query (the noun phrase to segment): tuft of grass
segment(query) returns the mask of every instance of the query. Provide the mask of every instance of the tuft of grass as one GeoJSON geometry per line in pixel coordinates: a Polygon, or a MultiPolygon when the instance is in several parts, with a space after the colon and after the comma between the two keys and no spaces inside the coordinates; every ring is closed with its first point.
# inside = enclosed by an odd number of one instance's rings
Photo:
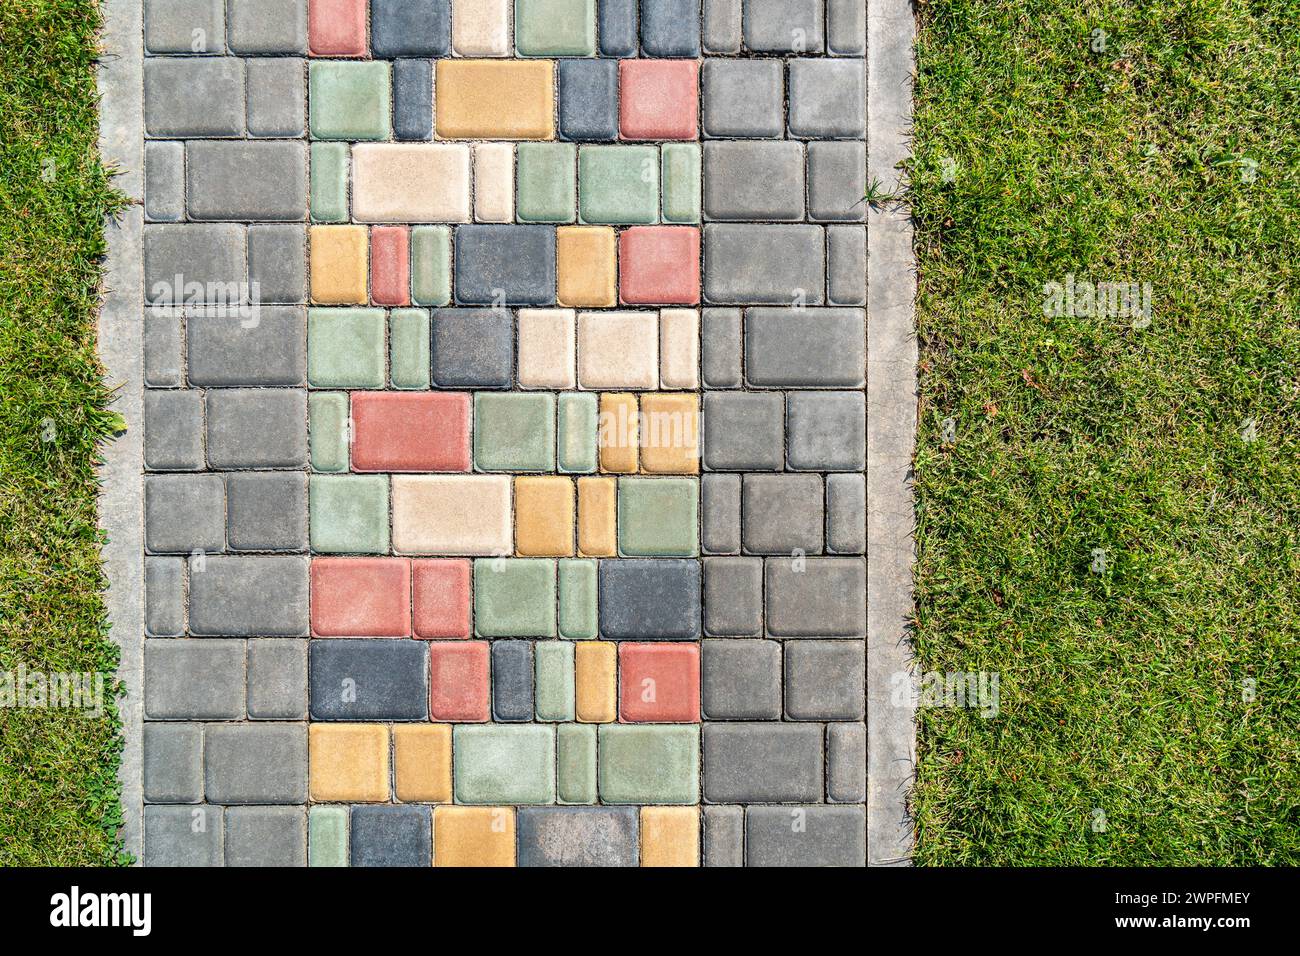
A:
{"type": "Polygon", "coordinates": [[[1300,221],[1300,6],[1295,0],[1092,0],[929,0],[921,9],[912,199],[917,218],[922,399],[917,457],[918,543],[916,639],[922,668],[929,672],[993,671],[1000,675],[1000,714],[988,720],[973,710],[925,708],[920,713],[916,860],[927,865],[1227,865],[1300,863],[1300,221]],[[1151,323],[1115,315],[1046,315],[1045,285],[1079,280],[1151,283],[1151,323]]]}
{"type": "Polygon", "coordinates": [[[0,865],[89,865],[121,862],[116,831],[121,819],[116,771],[120,749],[119,723],[114,703],[117,652],[107,635],[96,511],[96,445],[110,434],[115,420],[94,347],[105,218],[122,207],[97,154],[96,32],[101,19],[94,0],[8,0],[0,6],[0,672],[102,673],[105,683],[105,710],[96,718],[71,709],[0,707],[0,865]]]}

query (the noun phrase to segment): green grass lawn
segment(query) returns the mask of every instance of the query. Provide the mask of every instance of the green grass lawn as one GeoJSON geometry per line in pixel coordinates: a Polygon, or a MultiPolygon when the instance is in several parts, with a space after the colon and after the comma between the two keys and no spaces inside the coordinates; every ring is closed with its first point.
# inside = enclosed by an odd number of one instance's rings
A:
{"type": "Polygon", "coordinates": [[[1060,0],[932,0],[921,10],[913,202],[919,224],[921,382],[918,494],[917,642],[925,671],[999,673],[1000,714],[988,720],[969,710],[924,709],[920,729],[917,861],[924,864],[1300,864],[1300,195],[1300,2],[1283,0],[1066,4],[1060,0]],[[1113,315],[1045,316],[1044,284],[1079,279],[1151,283],[1151,325],[1113,315]]]}
{"type": "MultiPolygon", "coordinates": [[[[116,650],[107,638],[95,507],[96,483],[93,468],[96,445],[113,427],[94,338],[104,218],[118,203],[96,153],[97,125],[94,63],[97,14],[92,0],[6,0],[0,7],[0,673],[17,671],[114,673],[116,650]]],[[[95,719],[70,710],[0,707],[0,865],[86,865],[116,860],[118,723],[110,702],[103,716],[95,719]]]]}

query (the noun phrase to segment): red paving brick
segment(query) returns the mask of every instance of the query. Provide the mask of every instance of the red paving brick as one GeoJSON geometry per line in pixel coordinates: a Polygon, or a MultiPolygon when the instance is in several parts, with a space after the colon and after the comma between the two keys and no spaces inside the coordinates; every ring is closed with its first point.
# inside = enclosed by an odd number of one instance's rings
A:
{"type": "Polygon", "coordinates": [[[693,140],[698,137],[698,64],[696,60],[662,60],[624,59],[619,63],[620,135],[624,139],[693,140]]]}
{"type": "Polygon", "coordinates": [[[666,643],[624,643],[619,646],[620,692],[620,720],[626,722],[697,722],[700,718],[700,670],[698,645],[690,644],[666,643]]]}
{"type": "Polygon", "coordinates": [[[468,472],[470,465],[469,421],[470,403],[468,394],[455,392],[433,393],[355,392],[352,397],[353,440],[352,459],[354,471],[363,472],[468,472]]]}
{"type": "Polygon", "coordinates": [[[410,561],[399,558],[316,558],[311,565],[311,630],[316,637],[405,637],[411,634],[410,592],[410,561]]]}
{"type": "Polygon", "coordinates": [[[620,296],[624,304],[670,304],[697,305],[700,301],[700,231],[693,227],[663,226],[629,227],[619,238],[620,296]]]}
{"type": "Polygon", "coordinates": [[[405,306],[410,304],[410,269],[409,230],[403,226],[376,226],[371,229],[370,264],[371,299],[375,304],[390,306],[405,306]]]}
{"type": "Polygon", "coordinates": [[[430,716],[432,720],[483,722],[490,719],[489,664],[489,643],[477,642],[430,643],[430,716]]]}
{"type": "Polygon", "coordinates": [[[413,587],[414,633],[418,638],[466,638],[470,637],[471,564],[468,560],[446,559],[421,559],[413,561],[413,587]]]}
{"type": "Polygon", "coordinates": [[[364,56],[367,52],[367,0],[309,0],[309,47],[311,54],[319,56],[364,56]]]}

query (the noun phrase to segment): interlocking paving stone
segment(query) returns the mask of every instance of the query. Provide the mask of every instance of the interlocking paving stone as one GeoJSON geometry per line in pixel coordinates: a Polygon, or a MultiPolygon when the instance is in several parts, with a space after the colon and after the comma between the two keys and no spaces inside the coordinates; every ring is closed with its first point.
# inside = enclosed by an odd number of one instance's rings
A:
{"type": "MultiPolygon", "coordinates": [[[[303,226],[282,224],[259,224],[249,226],[247,241],[249,281],[261,303],[300,303],[304,301],[306,281],[306,231],[303,226]]],[[[302,342],[286,335],[281,341],[281,347],[296,348],[301,355],[302,342]]],[[[287,384],[298,384],[302,380],[300,372],[293,382],[287,384]]],[[[259,311],[258,322],[265,316],[259,311]]]]}
{"type": "Polygon", "coordinates": [[[204,736],[205,791],[208,801],[224,804],[304,804],[307,797],[307,730],[304,724],[232,724],[208,726],[204,736]]]}
{"type": "Polygon", "coordinates": [[[700,585],[698,563],[692,560],[635,558],[620,560],[601,560],[599,566],[599,597],[601,632],[606,638],[623,639],[694,640],[700,632],[700,585]]]}
{"type": "Polygon", "coordinates": [[[863,136],[866,119],[865,75],[862,60],[842,59],[791,59],[789,79],[789,130],[791,135],[799,137],[854,138],[863,136]]]}
{"type": "Polygon", "coordinates": [[[145,801],[152,803],[197,804],[203,800],[202,752],[202,725],[183,723],[147,723],[143,728],[142,762],[143,792],[145,801]]]}
{"type": "Polygon", "coordinates": [[[349,816],[347,807],[315,806],[308,811],[308,866],[343,867],[348,866],[348,842],[349,816]]]}
{"type": "Polygon", "coordinates": [[[144,461],[149,468],[157,470],[191,470],[203,467],[203,395],[197,390],[170,391],[147,390],[144,399],[145,436],[144,441],[144,461]]]}
{"type": "Polygon", "coordinates": [[[388,63],[381,62],[312,61],[309,72],[309,126],[313,137],[320,139],[359,140],[385,140],[391,135],[391,71],[388,63]]]}
{"type": "Polygon", "coordinates": [[[864,807],[814,806],[782,807],[768,806],[750,807],[746,812],[746,859],[749,866],[864,866],[866,861],[866,824],[864,807]]]}
{"type": "Polygon", "coordinates": [[[151,53],[202,53],[219,54],[225,51],[225,13],[223,0],[145,0],[145,47],[151,53]]]}
{"type": "Polygon", "coordinates": [[[309,478],[309,523],[311,548],[320,553],[387,552],[389,545],[389,484],[386,476],[314,475],[309,478]]]}
{"type": "Polygon", "coordinates": [[[205,137],[242,135],[245,123],[245,95],[242,60],[221,57],[185,58],[149,58],[144,66],[144,116],[147,133],[156,137],[205,137]]]}
{"type": "Polygon", "coordinates": [[[698,144],[688,143],[666,143],[661,149],[662,211],[664,222],[677,223],[698,223],[701,218],[701,150],[698,144]]]}
{"type": "Polygon", "coordinates": [[[817,305],[823,301],[825,266],[824,230],[817,226],[801,224],[711,223],[704,226],[704,295],[708,302],[718,304],[791,304],[796,302],[817,305]]]}
{"type": "Polygon", "coordinates": [[[709,867],[740,867],[744,865],[744,810],[737,806],[706,806],[702,808],[703,850],[703,863],[709,867]]]}
{"type": "Polygon", "coordinates": [[[301,720],[307,718],[307,693],[308,675],[307,662],[308,642],[295,639],[255,639],[248,642],[247,674],[248,716],[253,719],[301,720]]]}
{"type": "Polygon", "coordinates": [[[597,749],[597,732],[595,727],[589,724],[565,724],[557,727],[557,798],[560,803],[575,804],[595,804],[597,797],[597,778],[596,771],[597,749]]]}
{"type": "Polygon", "coordinates": [[[445,724],[416,724],[396,724],[393,728],[394,772],[394,791],[397,799],[407,802],[449,802],[452,798],[451,748],[452,728],[445,724]]]}
{"type": "Polygon", "coordinates": [[[432,138],[433,128],[433,66],[429,60],[402,58],[394,63],[393,87],[394,135],[398,140],[427,140],[432,138]]]}
{"type": "Polygon", "coordinates": [[[746,552],[756,554],[820,553],[823,545],[824,501],[822,478],[816,475],[745,475],[743,481],[742,511],[744,515],[743,541],[746,552]]]}
{"type": "Polygon", "coordinates": [[[429,683],[426,646],[421,642],[370,638],[311,641],[310,653],[311,716],[313,720],[401,720],[424,719],[428,716],[429,683]]]}
{"type": "Polygon", "coordinates": [[[180,636],[184,632],[185,610],[184,558],[146,557],[145,562],[145,578],[146,594],[145,621],[146,635],[158,637],[180,636]]]}
{"type": "Polygon", "coordinates": [[[636,866],[639,859],[639,837],[638,816],[635,808],[604,807],[558,807],[554,808],[525,808],[520,810],[518,822],[519,866],[531,867],[546,866],[636,866]]]}
{"type": "MultiPolygon", "coordinates": [[[[706,559],[703,564],[705,609],[704,632],[712,636],[756,636],[761,633],[763,605],[763,572],[761,559],[745,557],[706,559]]],[[[748,482],[752,476],[745,476],[748,482]]]]}
{"type": "Polygon", "coordinates": [[[450,267],[451,247],[451,237],[449,228],[442,226],[419,226],[412,229],[411,244],[412,266],[412,300],[419,305],[444,305],[450,302],[451,271],[450,267]]]}
{"type": "Polygon", "coordinates": [[[310,778],[309,785],[311,800],[316,801],[359,801],[374,802],[387,800],[389,796],[390,756],[388,728],[381,724],[344,724],[312,723],[309,729],[310,778]]]}
{"type": "Polygon", "coordinates": [[[618,646],[620,689],[619,716],[623,722],[698,723],[700,719],[700,657],[698,647],[692,643],[625,643],[618,646]]]}
{"type": "Polygon", "coordinates": [[[857,474],[833,474],[826,477],[827,539],[827,551],[849,554],[865,552],[866,547],[866,484],[864,476],[857,474]]]}
{"type": "Polygon", "coordinates": [[[443,387],[508,387],[511,382],[514,358],[515,340],[514,324],[508,311],[493,309],[438,309],[433,312],[431,343],[432,347],[431,373],[434,383],[443,387]]]}
{"type": "Polygon", "coordinates": [[[800,220],[804,212],[804,157],[802,145],[796,142],[707,142],[704,147],[704,213],[709,220],[800,220]]]}
{"type": "Polygon", "coordinates": [[[145,310],[143,329],[144,379],[146,385],[162,387],[182,386],[183,371],[183,323],[179,313],[166,307],[145,310]]]}
{"type": "Polygon", "coordinates": [[[516,150],[516,215],[522,222],[572,223],[576,216],[576,201],[575,170],[577,158],[577,147],[567,143],[520,143],[516,150]]]}
{"type": "Polygon", "coordinates": [[[180,641],[155,639],[145,641],[144,666],[145,716],[155,720],[184,719],[241,719],[244,715],[245,650],[243,641],[232,640],[180,641]]]}
{"type": "Polygon", "coordinates": [[[185,328],[188,351],[188,372],[190,384],[200,386],[292,386],[304,384],[306,365],[306,317],[303,308],[282,306],[262,306],[257,313],[255,323],[217,310],[194,310],[188,315],[185,328]]]}
{"type": "Polygon", "coordinates": [[[749,50],[759,52],[777,52],[803,54],[818,53],[823,50],[823,0],[745,0],[744,28],[743,33],[745,45],[749,50]]]}
{"type": "Polygon", "coordinates": [[[828,769],[827,784],[828,798],[835,802],[860,803],[866,799],[866,754],[867,738],[865,725],[860,723],[835,723],[827,725],[827,757],[828,769]]]}
{"type": "Polygon", "coordinates": [[[400,805],[396,806],[361,806],[352,807],[350,845],[351,865],[362,867],[426,867],[432,864],[432,820],[429,807],[400,805]]]}
{"type": "Polygon", "coordinates": [[[597,438],[598,406],[595,396],[581,393],[569,393],[559,396],[558,415],[558,441],[557,450],[559,471],[569,473],[585,473],[595,471],[597,466],[597,438]]]}
{"type": "Polygon", "coordinates": [[[206,557],[202,571],[191,567],[189,590],[189,622],[191,633],[198,635],[306,636],[308,625],[308,560],[303,556],[232,556],[217,555],[206,557]]]}
{"type": "Polygon", "coordinates": [[[207,450],[208,463],[215,468],[292,468],[304,466],[307,460],[307,394],[301,389],[213,389],[206,392],[207,450]]]}
{"type": "Polygon", "coordinates": [[[221,477],[216,475],[153,475],[145,479],[145,539],[148,550],[157,553],[176,552],[187,553],[195,551],[216,552],[224,550],[225,539],[224,484],[221,477]]]}
{"type": "Polygon", "coordinates": [[[699,65],[696,60],[642,60],[624,59],[619,63],[619,109],[620,133],[623,139],[697,140],[698,80],[699,65]]]}
{"type": "Polygon", "coordinates": [[[703,0],[702,43],[705,52],[716,54],[735,54],[740,52],[742,32],[742,0],[703,0]]]}
{"type": "Polygon", "coordinates": [[[646,867],[699,867],[700,817],[697,807],[642,807],[640,813],[641,835],[641,866],[646,867]]]}
{"type": "Polygon", "coordinates": [[[184,145],[180,142],[168,141],[148,142],[145,147],[145,212],[148,219],[156,221],[177,221],[184,217],[184,145]]]}
{"type": "MultiPolygon", "coordinates": [[[[246,65],[248,95],[247,104],[247,127],[250,136],[267,137],[302,137],[306,121],[306,62],[296,58],[250,59],[246,65]]],[[[268,218],[255,213],[248,218],[268,218]]]]}
{"type": "Polygon", "coordinates": [[[705,466],[714,470],[779,470],[783,467],[785,434],[783,402],[780,395],[748,392],[726,393],[705,392],[703,411],[703,452],[705,466]]]}
{"type": "Polygon", "coordinates": [[[607,723],[598,727],[598,773],[600,798],[607,804],[690,804],[699,801],[699,725],[636,725],[607,723]]]}
{"type": "Polygon", "coordinates": [[[411,634],[411,586],[410,563],[405,559],[381,557],[332,558],[320,557],[313,560],[311,566],[311,623],[313,635],[317,637],[405,637],[411,634]]]}
{"type": "Polygon", "coordinates": [[[702,479],[701,514],[701,546],[706,553],[721,554],[731,554],[739,551],[741,535],[741,476],[728,474],[705,474],[702,479]]]}
{"type": "Polygon", "coordinates": [[[430,386],[431,346],[430,319],[426,311],[419,309],[394,309],[389,316],[390,378],[394,389],[426,389],[430,386]]]}
{"type": "Polygon", "coordinates": [[[618,69],[614,60],[599,59],[591,60],[560,60],[558,68],[559,126],[560,135],[569,140],[614,140],[618,134],[618,96],[617,91],[618,69]]]}
{"type": "Polygon", "coordinates": [[[477,559],[474,568],[474,620],[477,633],[485,637],[554,637],[556,633],[556,615],[555,604],[556,574],[555,562],[543,559],[498,559],[477,559]]]}
{"type": "Polygon", "coordinates": [[[762,59],[744,60],[710,59],[706,60],[702,72],[702,116],[704,133],[713,137],[780,137],[784,129],[784,79],[781,61],[762,59]]]}
{"type": "Polygon", "coordinates": [[[595,0],[515,0],[515,44],[520,56],[581,56],[594,54],[596,41],[595,0]]]}
{"type": "Polygon", "coordinates": [[[628,57],[637,55],[639,31],[638,26],[638,0],[598,0],[598,30],[601,54],[608,57],[628,57]]]}
{"type": "Polygon", "coordinates": [[[310,151],[311,181],[310,206],[312,220],[318,222],[340,222],[348,218],[348,187],[350,151],[346,143],[322,142],[312,142],[310,151]]]}
{"type": "Polygon", "coordinates": [[[222,303],[229,301],[229,289],[247,281],[247,267],[244,255],[246,228],[234,223],[174,223],[147,225],[144,230],[143,256],[146,301],[175,305],[213,303],[219,296],[222,303]]]}
{"type": "Polygon", "coordinates": [[[865,439],[866,416],[864,396],[859,392],[801,392],[788,394],[787,400],[788,463],[792,469],[839,471],[862,471],[866,462],[865,439]]]}
{"type": "Polygon", "coordinates": [[[822,798],[823,775],[822,731],[820,726],[776,723],[705,723],[703,740],[703,790],[706,801],[717,803],[760,803],[817,801],[822,798]]]}
{"type": "Polygon", "coordinates": [[[827,230],[828,250],[828,302],[837,305],[866,305],[866,230],[859,226],[829,226],[827,230]]]}
{"type": "Polygon", "coordinates": [[[435,80],[435,122],[438,135],[445,138],[551,139],[554,133],[554,92],[553,64],[549,61],[498,61],[441,59],[437,62],[435,80]]]}
{"type": "Polygon", "coordinates": [[[307,338],[308,380],[313,387],[382,387],[384,383],[385,350],[384,345],[385,331],[384,312],[379,309],[317,309],[308,310],[308,334],[307,338]]]}
{"type": "Polygon", "coordinates": [[[509,553],[512,539],[511,514],[511,483],[508,476],[454,475],[395,475],[392,480],[393,548],[400,553],[481,555],[509,553]]]}
{"type": "Polygon", "coordinates": [[[532,718],[534,709],[532,644],[527,641],[505,641],[493,643],[491,655],[492,695],[493,720],[503,722],[527,721],[532,718]]]}
{"type": "Polygon", "coordinates": [[[447,55],[450,47],[451,0],[371,0],[370,32],[372,53],[376,57],[388,58],[422,56],[435,57],[447,55]]]}
{"type": "Polygon", "coordinates": [[[697,538],[698,484],[695,480],[680,478],[620,478],[618,492],[618,520],[620,553],[631,556],[691,556],[698,552],[697,538]]]}
{"type": "Polygon", "coordinates": [[[865,5],[857,0],[826,0],[827,8],[827,44],[830,52],[842,55],[862,55],[865,51],[865,28],[866,12],[865,5]]]}
{"type": "Polygon", "coordinates": [[[454,755],[455,793],[457,802],[475,804],[546,804],[555,801],[555,728],[543,725],[462,725],[454,728],[454,755]]]}
{"type": "Polygon", "coordinates": [[[310,442],[311,446],[311,465],[316,471],[337,472],[346,470],[348,463],[348,401],[345,393],[312,392],[309,397],[310,442]]]}
{"type": "Polygon", "coordinates": [[[144,865],[166,867],[223,866],[222,848],[223,840],[223,808],[208,806],[146,806],[143,811],[144,839],[144,865]]]}
{"type": "Polygon", "coordinates": [[[307,51],[308,9],[306,0],[228,0],[228,39],[232,51],[243,54],[300,53],[307,51]]]}
{"type": "Polygon", "coordinates": [[[567,642],[538,642],[535,648],[536,698],[536,717],[538,721],[569,721],[574,719],[575,698],[574,693],[574,649],[572,644],[567,642]]]}
{"type": "Polygon", "coordinates": [[[306,862],[306,808],[292,807],[273,807],[238,806],[229,808],[225,815],[225,865],[248,867],[276,867],[303,866],[306,862]]]}
{"type": "Polygon", "coordinates": [[[702,704],[705,715],[712,720],[776,720],[780,718],[782,706],[781,645],[774,641],[737,639],[704,640],[702,658],[702,704]]]}
{"type": "Polygon", "coordinates": [[[868,204],[864,201],[866,180],[866,147],[863,141],[825,141],[809,143],[807,149],[808,210],[810,218],[821,221],[864,221],[868,204]]]}
{"type": "Polygon", "coordinates": [[[768,634],[779,637],[856,637],[865,633],[865,561],[859,558],[824,558],[810,557],[805,559],[767,559],[765,571],[766,619],[768,634]]]}
{"type": "Polygon", "coordinates": [[[859,641],[797,641],[787,645],[785,656],[785,700],[787,717],[798,720],[856,720],[864,717],[865,660],[863,643],[859,641]]]}
{"type": "Polygon", "coordinates": [[[551,305],[555,300],[555,228],[547,225],[469,225],[458,227],[455,232],[455,287],[458,302],[468,304],[551,305]]]}
{"type": "Polygon", "coordinates": [[[483,0],[473,3],[454,3],[452,10],[452,46],[460,56],[506,56],[509,52],[510,28],[513,0],[483,0]]]}
{"type": "Polygon", "coordinates": [[[516,850],[515,813],[513,808],[497,807],[439,806],[434,809],[434,864],[440,867],[515,867],[516,850]]]}
{"type": "Polygon", "coordinates": [[[654,57],[697,57],[700,53],[700,21],[701,7],[700,0],[658,0],[658,2],[641,3],[640,29],[641,43],[644,55],[654,57]]]}
{"type": "Polygon", "coordinates": [[[482,722],[490,719],[490,681],[489,644],[482,642],[438,642],[429,645],[430,676],[429,714],[432,719],[443,721],[482,722]]]}
{"type": "Polygon", "coordinates": [[[579,151],[579,212],[584,223],[624,224],[655,223],[659,213],[659,151],[653,146],[618,145],[614,146],[582,146],[579,151]]]}
{"type": "Polygon", "coordinates": [[[743,382],[742,364],[742,313],[740,309],[720,308],[703,309],[701,325],[701,377],[707,389],[739,387],[743,382]]]}

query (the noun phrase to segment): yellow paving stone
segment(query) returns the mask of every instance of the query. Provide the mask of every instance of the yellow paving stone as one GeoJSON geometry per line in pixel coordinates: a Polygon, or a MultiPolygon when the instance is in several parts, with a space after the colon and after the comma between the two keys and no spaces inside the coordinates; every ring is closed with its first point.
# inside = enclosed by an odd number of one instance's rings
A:
{"type": "Polygon", "coordinates": [[[633,473],[637,471],[639,436],[637,399],[635,395],[622,393],[603,393],[600,397],[600,407],[598,427],[598,444],[601,471],[613,473],[633,473]]]}
{"type": "Polygon", "coordinates": [[[467,475],[394,475],[392,479],[392,542],[398,553],[483,556],[509,554],[513,544],[511,521],[511,480],[509,476],[467,475]]]}
{"type": "Polygon", "coordinates": [[[641,866],[646,867],[699,867],[699,812],[696,806],[646,806],[641,808],[641,866]]]}
{"type": "Polygon", "coordinates": [[[309,236],[310,254],[311,298],[314,303],[331,305],[366,304],[368,300],[368,231],[364,226],[344,225],[311,226],[309,236]]]}
{"type": "Polygon", "coordinates": [[[575,311],[568,309],[520,309],[518,313],[518,378],[521,387],[562,389],[575,387],[575,311]]]}
{"type": "Polygon", "coordinates": [[[474,217],[477,222],[508,223],[514,220],[514,146],[509,143],[482,143],[474,146],[474,217]]]}
{"type": "Polygon", "coordinates": [[[395,724],[393,728],[395,793],[398,800],[409,802],[449,803],[452,799],[452,776],[451,757],[452,737],[451,726],[444,724],[395,724]]]}
{"type": "Polygon", "coordinates": [[[574,555],[574,487],[571,478],[551,476],[531,476],[515,478],[516,551],[519,555],[530,557],[567,557],[574,555]]]}
{"type": "Polygon", "coordinates": [[[608,307],[616,305],[616,237],[613,228],[602,226],[562,226],[557,229],[557,298],[561,305],[580,307],[608,307]]]}
{"type": "Polygon", "coordinates": [[[699,442],[700,438],[698,397],[694,394],[668,393],[652,393],[641,396],[640,437],[641,468],[648,473],[663,474],[697,474],[699,470],[699,442]]]}
{"type": "Polygon", "coordinates": [[[313,723],[309,729],[309,779],[311,800],[322,802],[383,802],[389,800],[389,756],[388,727],[375,724],[313,723]]]}
{"type": "Polygon", "coordinates": [[[579,505],[578,534],[579,553],[588,557],[607,557],[616,555],[617,546],[616,523],[616,479],[603,477],[584,477],[577,480],[579,505]]]}
{"type": "Polygon", "coordinates": [[[386,144],[359,144],[353,148],[353,214],[356,221],[411,223],[438,222],[468,222],[470,218],[470,146],[463,144],[428,143],[386,144]]]}
{"type": "Polygon", "coordinates": [[[549,60],[501,60],[439,59],[436,66],[435,109],[437,135],[442,138],[554,139],[554,93],[553,62],[549,60]]]}
{"type": "Polygon", "coordinates": [[[661,386],[666,389],[695,389],[699,387],[700,342],[699,337],[699,313],[690,309],[665,309],[660,312],[660,366],[661,386]]]}
{"type": "Polygon", "coordinates": [[[596,313],[580,313],[578,317],[578,377],[583,389],[656,389],[659,383],[658,352],[659,336],[657,315],[651,312],[600,312],[596,313]]]}
{"type": "Polygon", "coordinates": [[[440,806],[435,808],[433,821],[434,865],[441,867],[511,867],[515,865],[515,812],[511,807],[440,806]]]}
{"type": "Polygon", "coordinates": [[[613,642],[581,641],[575,644],[575,668],[576,716],[578,721],[592,723],[615,721],[617,714],[617,648],[613,642]]]}

